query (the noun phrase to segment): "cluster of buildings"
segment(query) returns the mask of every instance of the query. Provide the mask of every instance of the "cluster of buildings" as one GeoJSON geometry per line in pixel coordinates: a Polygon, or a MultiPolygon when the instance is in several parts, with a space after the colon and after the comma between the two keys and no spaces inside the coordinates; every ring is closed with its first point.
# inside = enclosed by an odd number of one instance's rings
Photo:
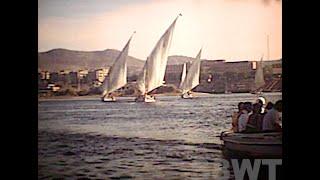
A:
{"type": "Polygon", "coordinates": [[[80,91],[83,89],[87,89],[91,87],[97,87],[101,86],[102,83],[109,70],[108,68],[100,68],[102,69],[90,70],[84,69],[76,71],[60,70],[62,71],[57,72],[41,71],[41,69],[38,73],[38,86],[39,92],[43,92],[52,91],[54,92],[64,88],[74,88],[80,91]]]}
{"type": "MultiPolygon", "coordinates": [[[[220,93],[229,92],[250,92],[254,86],[254,80],[256,68],[256,61],[244,61],[228,62],[224,60],[201,60],[200,77],[200,85],[194,89],[195,91],[220,93]]],[[[72,71],[62,70],[58,72],[38,71],[38,85],[39,93],[51,91],[55,92],[65,88],[73,88],[79,91],[84,89],[97,88],[101,85],[109,70],[108,68],[100,68],[102,69],[90,70],[84,69],[76,71],[72,71]]],[[[273,60],[271,61],[264,61],[264,77],[267,84],[277,84],[276,91],[281,91],[282,89],[281,83],[282,71],[282,60],[273,60]]],[[[178,87],[180,83],[183,66],[183,64],[176,65],[168,65],[166,69],[165,78],[166,84],[170,84],[178,87]]],[[[137,75],[128,76],[128,81],[129,83],[137,81],[137,75]]],[[[187,63],[187,71],[191,64],[187,63]]],[[[273,87],[269,85],[271,92],[273,87]]]]}
{"type": "MultiPolygon", "coordinates": [[[[230,92],[250,92],[254,87],[254,81],[256,70],[256,61],[242,61],[228,62],[224,60],[201,60],[200,81],[200,85],[195,88],[194,91],[205,92],[221,93],[230,92]]],[[[274,83],[274,86],[269,87],[270,91],[282,91],[282,85],[281,81],[282,77],[282,60],[272,60],[263,62],[264,70],[264,78],[267,84],[274,83]],[[281,82],[275,85],[274,81],[281,82]]],[[[177,88],[181,80],[183,65],[172,65],[167,67],[165,76],[165,80],[167,84],[174,84],[177,88]]],[[[190,63],[187,63],[187,72],[190,65],[190,63]]]]}

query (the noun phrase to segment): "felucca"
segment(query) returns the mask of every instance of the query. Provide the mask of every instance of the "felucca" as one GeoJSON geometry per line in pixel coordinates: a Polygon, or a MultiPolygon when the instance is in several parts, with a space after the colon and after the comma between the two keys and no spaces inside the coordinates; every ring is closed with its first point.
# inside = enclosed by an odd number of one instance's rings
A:
{"type": "Polygon", "coordinates": [[[113,64],[110,68],[108,74],[105,78],[102,85],[103,92],[101,97],[102,101],[107,102],[112,102],[117,101],[115,97],[112,93],[118,89],[126,85],[127,83],[127,60],[130,42],[133,36],[134,32],[129,39],[125,46],[120,53],[113,64]]]}
{"type": "Polygon", "coordinates": [[[261,57],[260,61],[257,61],[256,66],[255,82],[255,89],[253,93],[256,94],[262,94],[262,86],[266,85],[265,84],[264,76],[263,71],[263,57],[261,57]]]}
{"type": "Polygon", "coordinates": [[[168,57],[168,53],[171,45],[173,33],[175,26],[177,20],[179,16],[183,16],[180,13],[177,18],[173,22],[159,40],[149,56],[146,61],[142,71],[139,76],[137,82],[137,86],[141,94],[134,100],[137,102],[155,102],[155,97],[149,94],[153,90],[163,85],[164,81],[165,72],[167,64],[168,57]]]}
{"type": "Polygon", "coordinates": [[[202,49],[201,48],[199,52],[196,57],[196,58],[192,63],[189,69],[188,73],[186,73],[186,64],[184,64],[181,81],[180,86],[180,88],[182,91],[181,97],[185,99],[188,99],[193,98],[191,91],[193,89],[197,86],[199,85],[200,73],[201,57],[201,53],[202,49]]]}

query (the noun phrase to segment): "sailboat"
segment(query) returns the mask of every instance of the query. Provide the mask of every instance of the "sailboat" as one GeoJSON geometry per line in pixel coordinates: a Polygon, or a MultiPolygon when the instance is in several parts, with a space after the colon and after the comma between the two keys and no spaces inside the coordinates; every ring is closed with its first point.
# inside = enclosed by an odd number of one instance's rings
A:
{"type": "Polygon", "coordinates": [[[101,100],[105,102],[112,102],[117,101],[115,97],[112,93],[118,89],[126,85],[127,83],[127,60],[130,42],[133,36],[134,32],[131,36],[126,44],[116,59],[112,66],[111,66],[109,71],[103,82],[102,87],[103,91],[102,95],[101,100]]]}
{"type": "Polygon", "coordinates": [[[256,67],[255,82],[255,89],[254,94],[262,94],[262,89],[261,89],[265,84],[264,76],[263,71],[263,57],[261,57],[260,61],[256,63],[256,67]]]}
{"type": "Polygon", "coordinates": [[[194,88],[198,85],[199,85],[200,71],[201,59],[201,53],[202,49],[201,48],[199,52],[196,57],[196,58],[190,67],[188,73],[186,73],[186,64],[184,64],[181,81],[180,85],[180,89],[182,90],[181,98],[188,99],[193,98],[191,91],[194,88]]]}
{"type": "Polygon", "coordinates": [[[225,85],[225,92],[223,93],[227,94],[231,94],[233,92],[229,90],[227,83],[225,85]]]}
{"type": "Polygon", "coordinates": [[[173,33],[175,26],[177,20],[179,16],[183,16],[180,13],[177,18],[173,22],[162,36],[148,57],[145,63],[142,71],[138,77],[137,82],[137,87],[140,91],[140,95],[134,100],[137,102],[155,102],[155,97],[149,94],[153,90],[163,85],[164,83],[164,78],[168,57],[168,53],[171,45],[173,33]]]}

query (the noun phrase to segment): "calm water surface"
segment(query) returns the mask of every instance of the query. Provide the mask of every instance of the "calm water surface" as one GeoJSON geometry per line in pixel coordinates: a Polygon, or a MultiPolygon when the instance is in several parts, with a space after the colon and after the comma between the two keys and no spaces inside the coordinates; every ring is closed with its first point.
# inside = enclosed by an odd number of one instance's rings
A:
{"type": "MultiPolygon", "coordinates": [[[[73,100],[55,100],[39,101],[38,110],[38,147],[39,179],[50,179],[54,178],[75,179],[85,178],[90,179],[114,179],[123,178],[146,179],[216,179],[224,176],[227,172],[221,168],[222,157],[218,135],[223,131],[230,129],[232,112],[236,110],[238,101],[255,101],[256,96],[251,94],[236,94],[218,95],[202,94],[194,99],[183,99],[173,96],[167,96],[157,97],[157,103],[135,103],[132,98],[119,98],[119,102],[109,103],[104,103],[97,99],[73,100]]],[[[268,100],[274,102],[281,98],[281,93],[263,94],[268,100]]]]}

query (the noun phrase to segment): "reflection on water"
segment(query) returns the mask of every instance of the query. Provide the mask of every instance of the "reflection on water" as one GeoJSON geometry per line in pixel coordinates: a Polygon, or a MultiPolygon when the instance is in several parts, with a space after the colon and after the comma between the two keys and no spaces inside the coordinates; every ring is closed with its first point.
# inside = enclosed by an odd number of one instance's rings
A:
{"type": "MultiPolygon", "coordinates": [[[[73,177],[102,178],[147,178],[186,178],[196,177],[206,179],[222,176],[220,142],[218,136],[220,132],[229,129],[231,125],[231,115],[240,101],[255,101],[256,96],[249,94],[230,94],[226,95],[202,95],[194,99],[180,99],[180,97],[158,97],[158,103],[135,103],[132,98],[120,98],[118,103],[104,103],[98,100],[40,101],[38,109],[39,119],[39,177],[45,178],[60,177],[73,177]]],[[[266,99],[274,102],[281,98],[281,94],[266,94],[266,99]]]]}

